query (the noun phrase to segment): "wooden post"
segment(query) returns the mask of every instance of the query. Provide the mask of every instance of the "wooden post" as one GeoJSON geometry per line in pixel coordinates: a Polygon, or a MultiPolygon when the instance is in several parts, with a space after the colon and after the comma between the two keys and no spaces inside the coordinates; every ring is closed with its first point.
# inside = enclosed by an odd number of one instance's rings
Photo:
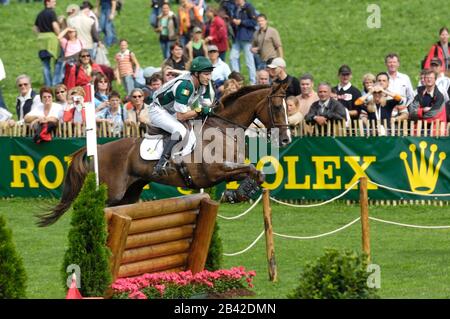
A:
{"type": "Polygon", "coordinates": [[[191,251],[187,260],[187,269],[190,269],[193,274],[203,271],[206,261],[211,240],[213,233],[219,206],[220,204],[210,199],[203,199],[200,203],[199,215],[197,219],[197,224],[194,232],[193,241],[191,245],[191,251]]]}
{"type": "Polygon", "coordinates": [[[273,282],[277,282],[277,270],[275,258],[274,247],[273,234],[271,213],[270,198],[270,194],[268,189],[263,189],[263,213],[265,229],[266,249],[268,264],[269,280],[273,282]]]}
{"type": "Polygon", "coordinates": [[[108,226],[108,230],[109,234],[107,243],[112,253],[110,258],[110,262],[112,275],[112,282],[114,282],[117,278],[123,253],[125,249],[129,229],[131,222],[131,217],[110,213],[105,209],[107,216],[108,226]]]}
{"type": "Polygon", "coordinates": [[[360,208],[361,214],[362,236],[362,247],[363,251],[367,254],[368,258],[368,262],[370,262],[370,242],[369,219],[369,213],[368,198],[367,177],[360,177],[360,208]]]}

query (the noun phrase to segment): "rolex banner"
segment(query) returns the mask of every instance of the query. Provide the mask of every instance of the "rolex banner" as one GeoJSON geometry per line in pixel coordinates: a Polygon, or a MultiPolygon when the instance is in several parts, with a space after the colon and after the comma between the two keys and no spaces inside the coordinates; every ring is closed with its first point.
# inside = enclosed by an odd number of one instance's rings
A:
{"type": "MultiPolygon", "coordinates": [[[[272,196],[281,199],[311,199],[324,200],[337,196],[355,184],[361,176],[367,176],[369,180],[392,189],[388,190],[369,183],[369,199],[428,199],[449,200],[450,196],[436,196],[436,194],[450,194],[450,160],[446,155],[450,150],[449,138],[403,137],[343,137],[339,138],[325,137],[309,137],[307,138],[295,138],[290,145],[275,152],[269,148],[266,153],[259,148],[258,155],[252,160],[258,169],[262,169],[266,174],[266,182],[262,185],[271,190],[272,196]],[[406,193],[394,190],[404,190],[406,193]]],[[[48,143],[34,144],[30,138],[0,137],[1,150],[0,155],[0,197],[18,196],[27,197],[59,197],[64,179],[64,173],[70,160],[70,154],[85,145],[85,139],[55,139],[48,143]]],[[[142,197],[146,199],[156,199],[189,194],[190,190],[151,183],[144,191],[142,197]]],[[[357,185],[342,198],[348,199],[358,199],[359,194],[357,185]]],[[[228,183],[227,188],[235,189],[238,183],[228,183]]],[[[99,145],[110,140],[99,139],[99,145]]]]}

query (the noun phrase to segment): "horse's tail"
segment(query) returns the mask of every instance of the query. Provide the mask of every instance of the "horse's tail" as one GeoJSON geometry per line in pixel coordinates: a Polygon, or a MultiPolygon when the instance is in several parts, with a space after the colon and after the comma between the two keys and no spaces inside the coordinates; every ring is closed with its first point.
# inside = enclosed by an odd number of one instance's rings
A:
{"type": "Polygon", "coordinates": [[[71,163],[69,166],[64,182],[63,190],[60,202],[56,206],[52,208],[51,212],[44,214],[38,216],[39,220],[36,224],[41,227],[45,227],[53,224],[69,209],[72,203],[80,191],[89,170],[88,162],[86,160],[86,148],[84,147],[73,154],[71,163]]]}

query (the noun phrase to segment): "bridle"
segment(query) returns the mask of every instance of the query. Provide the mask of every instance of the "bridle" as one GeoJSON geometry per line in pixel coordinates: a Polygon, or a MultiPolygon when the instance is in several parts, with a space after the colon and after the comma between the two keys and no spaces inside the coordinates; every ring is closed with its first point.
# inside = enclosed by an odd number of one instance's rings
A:
{"type": "MultiPolygon", "coordinates": [[[[275,94],[273,95],[269,95],[266,97],[268,100],[268,106],[269,116],[272,128],[280,128],[289,127],[289,125],[287,124],[276,124],[275,121],[272,108],[274,107],[272,100],[273,98],[277,97],[281,98],[285,98],[285,94],[275,94]]],[[[243,130],[249,129],[249,128],[219,115],[219,114],[213,112],[209,115],[218,118],[224,121],[233,125],[245,129],[243,130]]],[[[219,101],[218,103],[217,99],[212,107],[212,109],[219,107],[219,101]]],[[[258,128],[256,129],[261,129],[264,127],[259,126],[253,119],[252,125],[253,124],[258,128]]],[[[286,115],[287,117],[287,112],[286,115]]]]}
{"type": "MultiPolygon", "coordinates": [[[[289,124],[288,123],[284,124],[276,124],[274,119],[272,105],[273,107],[272,98],[277,97],[284,99],[287,96],[284,94],[273,94],[275,95],[271,95],[267,96],[268,100],[268,103],[269,115],[271,123],[271,127],[278,128],[288,128],[289,126],[289,124]]],[[[287,117],[287,109],[285,109],[286,115],[286,119],[287,117]]]]}

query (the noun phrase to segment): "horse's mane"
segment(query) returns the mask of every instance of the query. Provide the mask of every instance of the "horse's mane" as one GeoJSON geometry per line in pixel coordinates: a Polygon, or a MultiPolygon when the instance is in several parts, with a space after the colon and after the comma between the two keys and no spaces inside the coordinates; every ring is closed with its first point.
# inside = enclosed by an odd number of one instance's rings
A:
{"type": "Polygon", "coordinates": [[[237,99],[247,94],[261,89],[270,88],[270,86],[268,85],[250,85],[252,86],[247,86],[243,87],[237,91],[226,96],[221,99],[221,103],[223,106],[225,108],[231,104],[237,99]]]}

